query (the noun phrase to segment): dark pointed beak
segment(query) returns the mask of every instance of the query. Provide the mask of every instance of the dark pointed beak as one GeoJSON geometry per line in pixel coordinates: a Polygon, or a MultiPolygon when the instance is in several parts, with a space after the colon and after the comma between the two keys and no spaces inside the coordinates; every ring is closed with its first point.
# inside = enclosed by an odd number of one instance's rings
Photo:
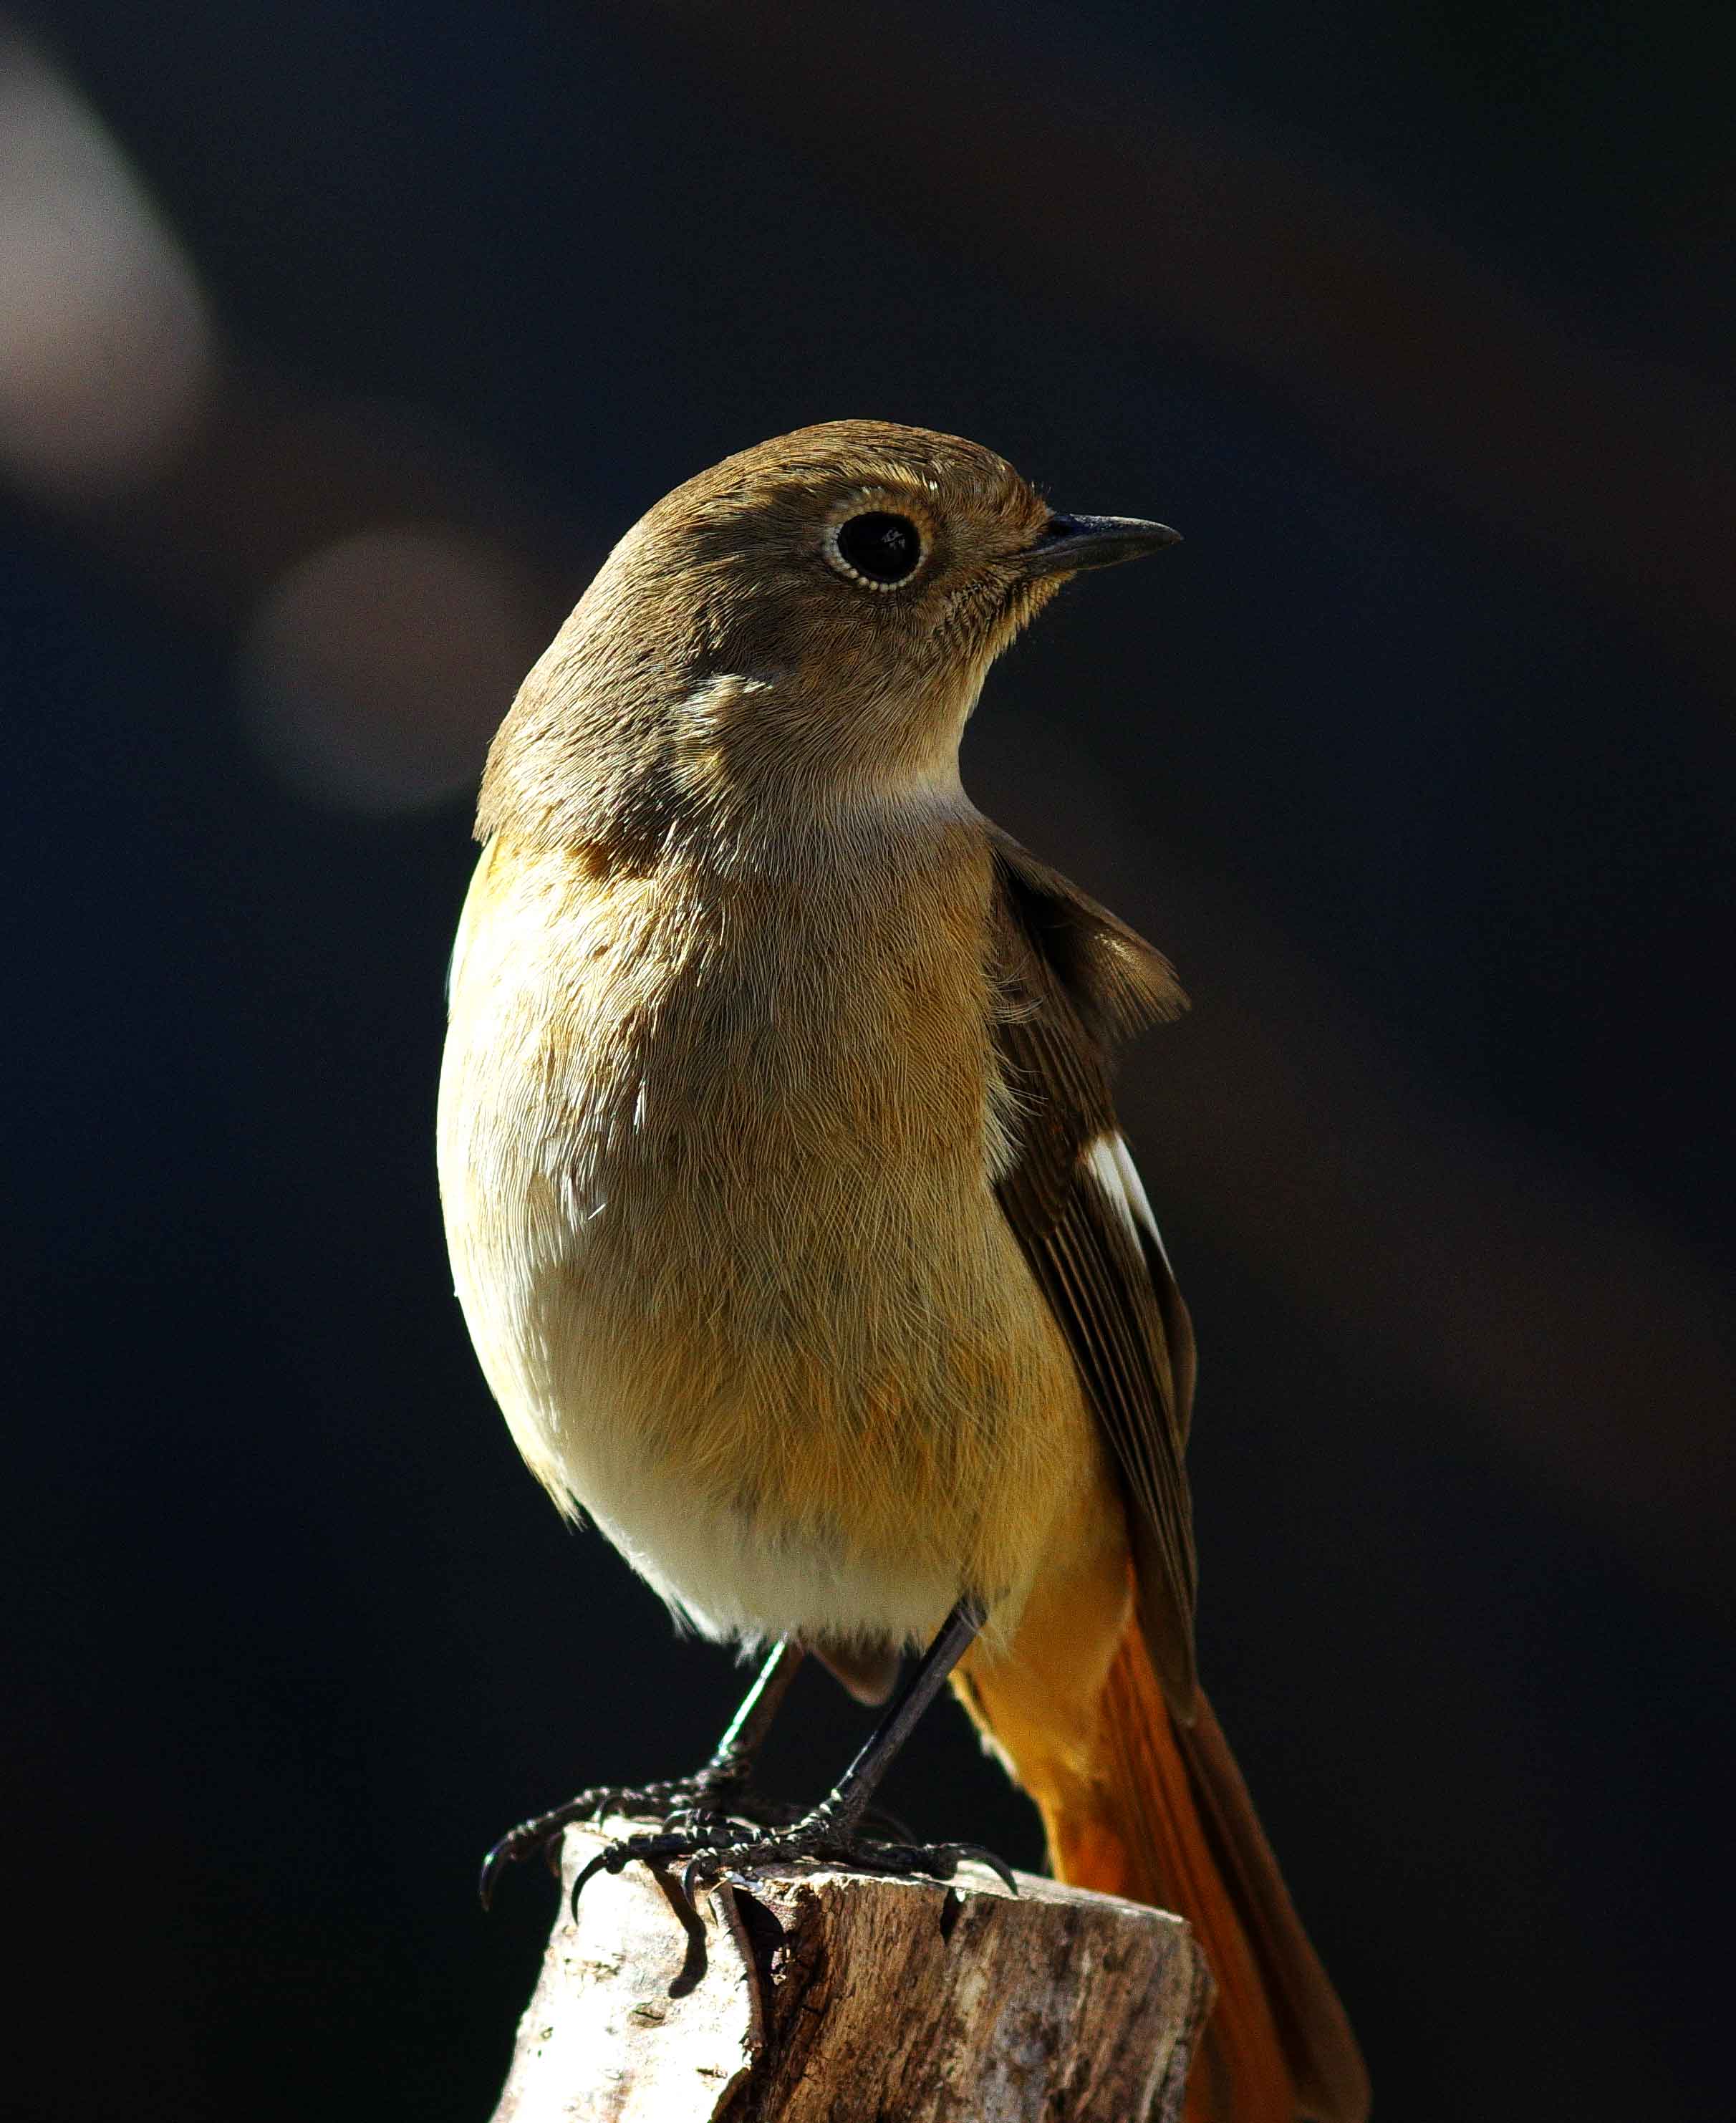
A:
{"type": "Polygon", "coordinates": [[[1163,524],[1137,518],[1082,515],[1052,516],[1035,544],[1019,557],[1025,573],[1032,576],[1067,573],[1108,566],[1140,558],[1180,542],[1180,533],[1163,524]]]}

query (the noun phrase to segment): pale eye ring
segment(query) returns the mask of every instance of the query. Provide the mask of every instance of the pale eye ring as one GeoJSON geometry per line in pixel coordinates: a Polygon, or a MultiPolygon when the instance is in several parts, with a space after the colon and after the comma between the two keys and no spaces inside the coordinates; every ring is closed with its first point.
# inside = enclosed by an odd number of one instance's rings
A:
{"type": "Polygon", "coordinates": [[[887,511],[873,510],[857,514],[829,528],[825,539],[826,557],[836,571],[862,588],[875,591],[890,590],[910,578],[925,556],[923,537],[918,524],[907,516],[887,511]]]}

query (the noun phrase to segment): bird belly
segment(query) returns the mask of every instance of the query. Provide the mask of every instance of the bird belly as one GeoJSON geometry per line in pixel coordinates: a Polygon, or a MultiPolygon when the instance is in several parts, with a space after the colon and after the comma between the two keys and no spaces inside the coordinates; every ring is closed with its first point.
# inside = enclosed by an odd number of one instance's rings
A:
{"type": "Polygon", "coordinates": [[[456,1286],[484,1371],[527,1462],[564,1508],[587,1511],[656,1589],[707,1634],[822,1633],[840,1641],[919,1640],[967,1591],[1010,1627],[1055,1529],[1101,1475],[1101,1455],[1068,1351],[994,1200],[988,1160],[985,1058],[976,1052],[910,1085],[874,1057],[910,1052],[911,1009],[987,1024],[980,991],[937,998],[893,982],[878,1004],[817,978],[797,1005],[726,958],[678,964],[634,947],[629,911],[589,909],[550,944],[549,912],[515,885],[462,948],[441,1100],[442,1186],[456,1286]]]}

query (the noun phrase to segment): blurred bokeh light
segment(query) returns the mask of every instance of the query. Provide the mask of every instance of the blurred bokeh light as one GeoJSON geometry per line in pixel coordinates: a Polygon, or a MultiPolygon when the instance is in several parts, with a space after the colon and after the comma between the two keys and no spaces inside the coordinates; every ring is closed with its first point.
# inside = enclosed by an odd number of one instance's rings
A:
{"type": "Polygon", "coordinates": [[[344,537],[289,566],[259,601],[243,637],[240,682],[244,704],[263,748],[291,780],[328,799],[384,811],[419,807],[465,790],[475,781],[479,739],[486,738],[492,707],[509,698],[542,645],[524,588],[498,550],[444,532],[387,526],[344,537]]]}
{"type": "Polygon", "coordinates": [[[87,503],[135,486],[161,466],[197,419],[212,363],[210,329],[203,298],[180,248],[84,99],[17,32],[0,19],[0,459],[18,482],[54,499],[87,503]]]}

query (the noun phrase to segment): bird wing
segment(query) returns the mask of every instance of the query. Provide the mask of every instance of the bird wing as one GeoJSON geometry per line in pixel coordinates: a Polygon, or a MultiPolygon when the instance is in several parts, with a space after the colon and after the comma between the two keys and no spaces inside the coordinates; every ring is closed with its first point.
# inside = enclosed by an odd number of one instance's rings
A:
{"type": "Polygon", "coordinates": [[[1193,1637],[1196,1574],[1190,1498],[1184,1465],[1195,1367],[1192,1329],[1138,1174],[1116,1126],[1110,1079],[1113,1049],[1144,1024],[1177,1015],[1186,1002],[1169,963],[1136,933],[997,831],[994,928],[1001,1005],[994,1032],[1012,1110],[1013,1158],[996,1186],[1002,1207],[1069,1343],[1124,1484],[1143,1634],[1174,1712],[1189,1720],[1195,1689],[1193,1637]]]}

